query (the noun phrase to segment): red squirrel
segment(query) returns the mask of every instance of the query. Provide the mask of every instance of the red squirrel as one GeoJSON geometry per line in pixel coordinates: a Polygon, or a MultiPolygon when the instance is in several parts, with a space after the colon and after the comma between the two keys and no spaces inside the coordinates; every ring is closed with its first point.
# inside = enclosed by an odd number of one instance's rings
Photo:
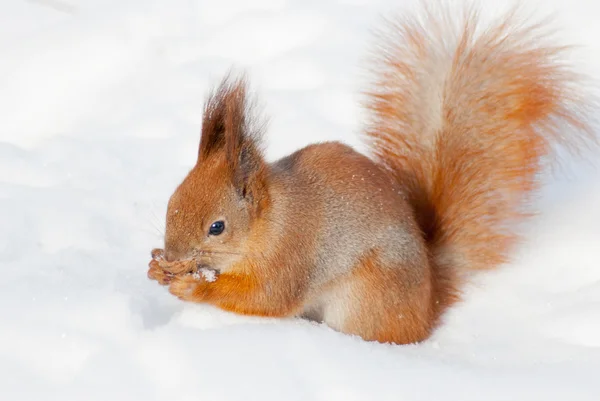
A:
{"type": "Polygon", "coordinates": [[[264,125],[254,111],[246,80],[228,75],[206,100],[197,163],[174,192],[168,203],[164,249],[154,249],[148,275],[184,301],[206,303],[240,314],[276,317],[302,317],[326,324],[336,330],[372,341],[406,344],[428,339],[446,309],[459,299],[461,283],[469,272],[493,268],[508,261],[519,236],[515,227],[528,216],[527,206],[539,185],[539,175],[553,158],[556,145],[572,149],[588,144],[592,135],[583,112],[586,104],[578,76],[562,58],[564,47],[543,44],[543,26],[520,24],[509,16],[481,30],[476,13],[467,13],[461,24],[427,10],[424,14],[388,21],[380,32],[370,66],[372,81],[366,94],[364,138],[370,154],[365,155],[339,142],[313,144],[270,164],[260,149],[264,125]]]}

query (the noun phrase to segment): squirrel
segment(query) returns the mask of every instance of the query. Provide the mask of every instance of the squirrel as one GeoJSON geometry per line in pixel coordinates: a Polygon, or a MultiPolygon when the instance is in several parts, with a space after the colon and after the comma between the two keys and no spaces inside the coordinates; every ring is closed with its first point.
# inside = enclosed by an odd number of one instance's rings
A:
{"type": "Polygon", "coordinates": [[[429,8],[424,12],[386,20],[380,30],[372,57],[368,59],[371,82],[364,94],[366,117],[362,132],[368,152],[362,153],[340,142],[314,143],[274,162],[267,162],[262,149],[263,121],[255,110],[246,77],[228,74],[205,101],[197,162],[171,196],[167,207],[164,249],[154,249],[147,274],[183,301],[205,303],[239,314],[275,317],[300,317],[325,324],[333,329],[369,341],[402,344],[424,341],[439,325],[444,312],[460,298],[462,285],[470,272],[490,269],[508,262],[521,236],[517,228],[531,213],[529,206],[540,185],[540,174],[556,160],[556,147],[580,151],[593,137],[584,112],[587,103],[581,79],[563,59],[565,47],[545,44],[544,25],[519,23],[512,13],[482,28],[476,12],[467,10],[459,24],[448,12],[436,13],[429,8]]]}

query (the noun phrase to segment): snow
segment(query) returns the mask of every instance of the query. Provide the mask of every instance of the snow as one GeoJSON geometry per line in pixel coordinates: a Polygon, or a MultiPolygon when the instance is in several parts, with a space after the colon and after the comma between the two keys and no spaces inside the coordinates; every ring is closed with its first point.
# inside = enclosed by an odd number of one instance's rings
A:
{"type": "Polygon", "coordinates": [[[195,273],[194,278],[198,280],[202,278],[208,282],[214,282],[218,279],[216,272],[213,270],[205,268],[200,268],[196,274],[195,273]]]}
{"type": "MultiPolygon", "coordinates": [[[[145,277],[151,249],[160,245],[167,199],[195,159],[204,94],[232,65],[247,70],[270,118],[267,155],[272,159],[312,142],[334,138],[358,146],[360,63],[378,14],[407,7],[412,2],[351,0],[323,1],[259,0],[255,1],[33,0],[0,3],[0,261],[4,278],[0,285],[0,397],[4,400],[454,400],[600,400],[600,200],[600,180],[595,169],[575,163],[547,186],[539,203],[543,213],[528,227],[529,239],[506,268],[479,275],[465,287],[463,302],[448,313],[444,323],[431,339],[419,345],[397,346],[369,343],[305,321],[240,317],[203,305],[185,304],[145,277]]],[[[557,0],[530,7],[539,12],[555,12],[569,40],[588,47],[574,52],[585,70],[597,76],[600,70],[599,7],[591,0],[557,0]]]]}

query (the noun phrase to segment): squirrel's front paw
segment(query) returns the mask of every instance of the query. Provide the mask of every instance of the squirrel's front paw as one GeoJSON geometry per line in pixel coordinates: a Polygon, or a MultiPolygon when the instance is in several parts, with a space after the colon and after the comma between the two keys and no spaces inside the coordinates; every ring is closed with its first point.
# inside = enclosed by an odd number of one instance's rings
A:
{"type": "Polygon", "coordinates": [[[192,301],[199,296],[195,293],[197,288],[198,288],[203,280],[195,274],[184,274],[186,275],[177,276],[173,277],[169,285],[169,292],[174,295],[180,299],[187,301],[192,301]]]}
{"type": "Polygon", "coordinates": [[[149,269],[147,275],[151,280],[155,280],[162,285],[166,285],[170,282],[173,277],[171,273],[165,271],[160,265],[158,260],[154,259],[149,262],[149,269]]]}
{"type": "Polygon", "coordinates": [[[149,269],[147,274],[149,279],[157,281],[160,285],[167,285],[170,281],[173,276],[170,272],[163,270],[162,264],[164,261],[164,250],[156,248],[151,251],[151,255],[152,259],[149,264],[149,269]]]}
{"type": "Polygon", "coordinates": [[[194,301],[199,302],[203,296],[202,291],[211,283],[217,280],[218,276],[218,272],[205,268],[200,268],[196,273],[174,276],[170,281],[169,290],[172,294],[185,301],[194,301]]]}

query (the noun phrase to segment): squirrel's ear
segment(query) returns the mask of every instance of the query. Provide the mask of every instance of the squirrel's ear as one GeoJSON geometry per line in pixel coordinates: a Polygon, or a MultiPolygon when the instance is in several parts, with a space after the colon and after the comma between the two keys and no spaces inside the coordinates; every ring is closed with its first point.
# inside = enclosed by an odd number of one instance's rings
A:
{"type": "Polygon", "coordinates": [[[226,152],[226,158],[230,171],[233,184],[241,197],[258,206],[262,205],[267,196],[266,175],[266,164],[260,148],[262,133],[262,123],[253,113],[253,106],[247,97],[247,85],[244,77],[233,79],[227,76],[209,98],[205,107],[201,140],[198,161],[200,162],[212,153],[221,149],[226,152]]]}
{"type": "Polygon", "coordinates": [[[228,86],[228,103],[227,122],[225,132],[225,140],[227,152],[227,158],[231,168],[233,183],[241,197],[260,209],[268,198],[267,189],[267,166],[260,148],[263,129],[262,123],[254,111],[254,106],[248,97],[246,80],[242,77],[237,80],[232,84],[228,86]]]}
{"type": "Polygon", "coordinates": [[[251,141],[243,141],[238,149],[229,149],[233,152],[228,155],[231,159],[233,186],[234,185],[240,197],[247,201],[258,209],[262,209],[268,198],[267,175],[266,163],[256,144],[251,141]]]}

